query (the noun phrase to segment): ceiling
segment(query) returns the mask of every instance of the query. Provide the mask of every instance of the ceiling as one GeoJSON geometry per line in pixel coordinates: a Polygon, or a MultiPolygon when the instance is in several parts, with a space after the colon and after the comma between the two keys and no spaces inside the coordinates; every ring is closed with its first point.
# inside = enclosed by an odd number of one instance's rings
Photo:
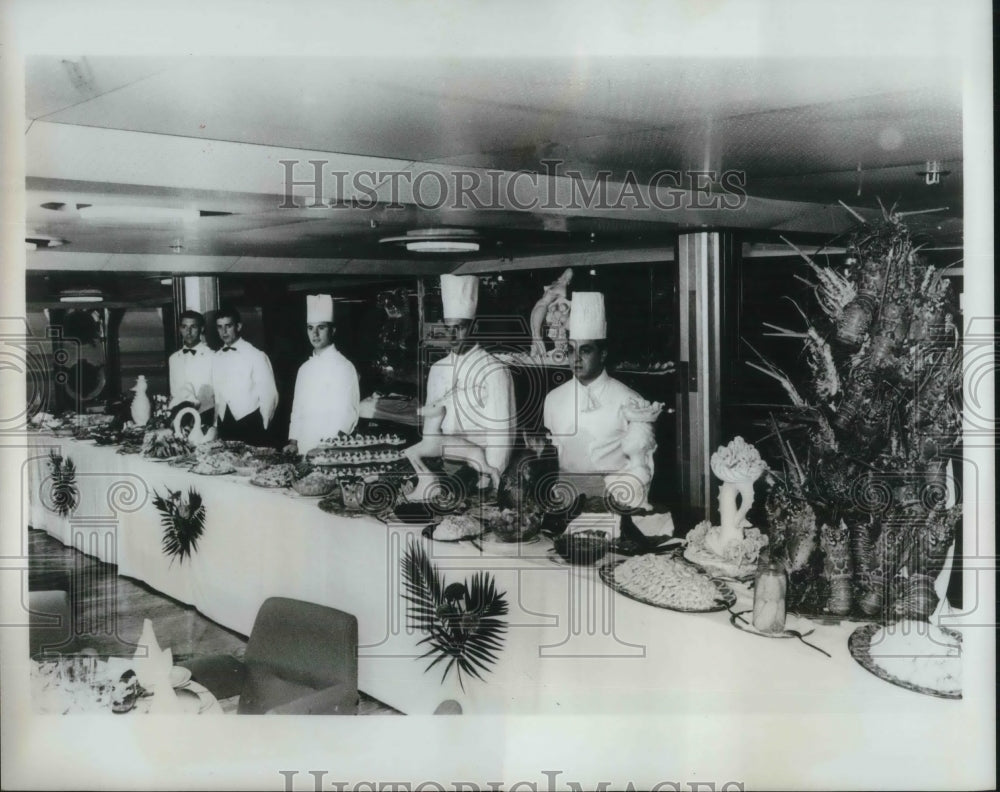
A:
{"type": "Polygon", "coordinates": [[[840,200],[867,216],[878,214],[878,200],[906,211],[948,208],[909,217],[912,225],[941,245],[962,244],[962,109],[958,73],[938,60],[837,59],[504,58],[340,59],[336,58],[32,57],[26,60],[27,235],[65,243],[27,253],[28,270],[251,273],[274,272],[384,276],[499,267],[529,259],[558,263],[569,257],[669,247],[679,230],[728,228],[829,238],[854,221],[840,200]],[[435,226],[476,230],[480,252],[451,255],[414,253],[380,240],[435,226]],[[201,210],[195,220],[129,222],[81,218],[79,206],[156,206],[201,210]],[[691,192],[690,171],[715,171],[710,192],[691,192]],[[932,159],[950,174],[931,187],[918,175],[932,159]],[[603,172],[607,194],[585,197],[603,172]],[[311,160],[321,162],[322,186],[316,186],[311,160]],[[659,192],[648,187],[659,173],[659,192]]]}

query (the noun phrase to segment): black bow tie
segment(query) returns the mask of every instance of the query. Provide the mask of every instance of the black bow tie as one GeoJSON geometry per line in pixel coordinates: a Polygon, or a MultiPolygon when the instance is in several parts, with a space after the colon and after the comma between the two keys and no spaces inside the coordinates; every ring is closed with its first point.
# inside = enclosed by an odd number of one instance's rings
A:
{"type": "Polygon", "coordinates": [[[222,349],[223,352],[233,351],[237,351],[235,347],[231,346],[224,346],[222,349]]]}
{"type": "Polygon", "coordinates": [[[193,355],[197,353],[195,349],[193,348],[185,348],[181,351],[185,354],[191,354],[193,355]]]}

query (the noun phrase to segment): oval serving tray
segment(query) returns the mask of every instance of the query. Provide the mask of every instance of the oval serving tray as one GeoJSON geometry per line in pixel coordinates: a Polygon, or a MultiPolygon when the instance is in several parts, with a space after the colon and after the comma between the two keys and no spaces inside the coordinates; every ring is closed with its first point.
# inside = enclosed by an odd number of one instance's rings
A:
{"type": "Polygon", "coordinates": [[[641,603],[672,611],[690,613],[700,613],[715,612],[730,609],[736,602],[736,595],[726,583],[712,578],[708,578],[717,589],[720,596],[710,608],[687,608],[669,605],[652,600],[633,593],[625,588],[615,580],[615,569],[626,561],[622,560],[602,566],[598,570],[602,581],[612,589],[626,597],[641,603]]]}

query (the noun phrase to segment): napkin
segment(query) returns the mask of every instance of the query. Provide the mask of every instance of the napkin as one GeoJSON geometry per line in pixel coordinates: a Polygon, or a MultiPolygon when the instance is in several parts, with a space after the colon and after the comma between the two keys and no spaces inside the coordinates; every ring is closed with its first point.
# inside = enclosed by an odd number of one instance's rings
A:
{"type": "Polygon", "coordinates": [[[633,515],[632,518],[634,524],[642,534],[648,537],[668,535],[673,536],[674,530],[674,526],[671,513],[667,513],[647,515],[633,515]]]}
{"type": "Polygon", "coordinates": [[[151,621],[148,617],[143,623],[143,627],[133,659],[133,668],[141,686],[149,688],[163,661],[163,652],[155,635],[151,621]]]}
{"type": "Polygon", "coordinates": [[[150,709],[150,713],[168,713],[181,711],[182,707],[170,680],[171,670],[173,666],[172,659],[172,650],[168,648],[162,654],[159,662],[153,667],[153,676],[150,682],[150,689],[153,694],[152,703],[150,709]]]}

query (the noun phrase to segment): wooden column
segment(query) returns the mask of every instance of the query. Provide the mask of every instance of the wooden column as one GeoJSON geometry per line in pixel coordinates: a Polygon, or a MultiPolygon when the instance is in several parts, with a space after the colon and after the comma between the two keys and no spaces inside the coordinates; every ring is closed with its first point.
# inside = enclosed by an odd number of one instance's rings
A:
{"type": "Polygon", "coordinates": [[[678,239],[679,367],[677,416],[678,426],[678,466],[683,501],[692,509],[692,515],[704,514],[704,519],[710,519],[713,492],[710,456],[720,443],[720,405],[722,364],[721,333],[721,308],[723,304],[723,272],[735,264],[739,250],[732,233],[698,232],[680,235],[678,239]]]}

